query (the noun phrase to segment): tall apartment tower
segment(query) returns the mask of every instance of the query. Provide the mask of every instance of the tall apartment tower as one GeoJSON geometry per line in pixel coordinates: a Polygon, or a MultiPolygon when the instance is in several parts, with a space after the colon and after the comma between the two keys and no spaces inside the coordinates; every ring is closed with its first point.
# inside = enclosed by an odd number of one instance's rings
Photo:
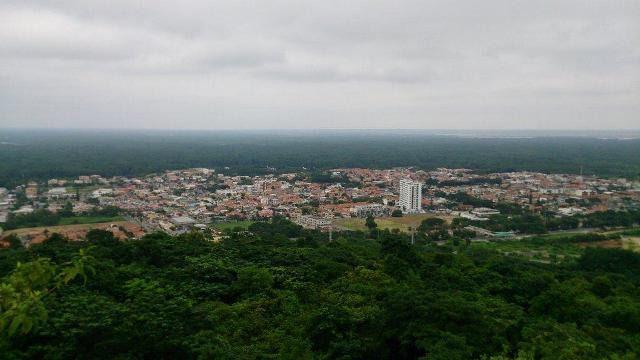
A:
{"type": "Polygon", "coordinates": [[[400,187],[399,192],[400,196],[399,205],[403,213],[417,213],[421,211],[421,200],[422,196],[421,191],[422,185],[420,182],[416,182],[409,179],[401,179],[400,182],[400,187]]]}

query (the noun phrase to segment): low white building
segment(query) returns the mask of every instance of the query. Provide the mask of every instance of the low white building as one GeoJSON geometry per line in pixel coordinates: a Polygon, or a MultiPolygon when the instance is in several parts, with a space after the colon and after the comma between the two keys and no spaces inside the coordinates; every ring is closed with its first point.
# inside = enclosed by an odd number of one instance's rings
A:
{"type": "Polygon", "coordinates": [[[295,220],[295,223],[302,226],[306,228],[315,229],[331,226],[331,220],[317,217],[309,215],[302,215],[295,220]]]}
{"type": "Polygon", "coordinates": [[[496,215],[501,214],[499,210],[483,207],[479,207],[472,210],[471,213],[472,214],[476,216],[486,218],[492,215],[496,215]]]}
{"type": "Polygon", "coordinates": [[[466,219],[474,221],[488,221],[489,219],[484,217],[480,217],[473,214],[469,212],[460,212],[459,216],[466,219]]]}
{"type": "Polygon", "coordinates": [[[49,199],[56,199],[65,198],[69,196],[70,195],[65,187],[55,187],[50,189],[49,189],[46,194],[49,199]]]}
{"type": "Polygon", "coordinates": [[[113,190],[108,188],[101,188],[93,191],[91,196],[94,198],[97,198],[101,196],[113,194],[113,190]]]}
{"type": "Polygon", "coordinates": [[[571,216],[583,213],[584,212],[582,209],[575,207],[566,207],[564,208],[560,208],[556,211],[562,216],[571,216]]]}

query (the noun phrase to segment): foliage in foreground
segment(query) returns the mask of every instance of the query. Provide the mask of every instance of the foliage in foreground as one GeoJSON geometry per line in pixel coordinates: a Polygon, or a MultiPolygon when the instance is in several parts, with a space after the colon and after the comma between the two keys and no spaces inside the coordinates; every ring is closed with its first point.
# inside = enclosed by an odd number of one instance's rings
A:
{"type": "MultiPolygon", "coordinates": [[[[559,359],[633,358],[640,353],[640,256],[623,250],[589,249],[575,265],[543,265],[508,258],[491,251],[478,251],[462,246],[456,249],[409,246],[405,235],[380,232],[377,240],[367,239],[364,233],[342,233],[339,239],[327,244],[325,235],[304,230],[284,220],[257,224],[216,245],[194,234],[173,237],[160,233],[149,235],[138,241],[118,242],[107,232],[91,231],[86,242],[67,242],[56,236],[41,245],[0,251],[0,274],[6,287],[30,263],[63,268],[76,259],[80,250],[90,253],[92,271],[85,271],[87,282],[75,278],[42,298],[41,314],[28,314],[43,319],[19,336],[1,333],[0,354],[9,359],[44,358],[234,358],[335,358],[462,359],[486,357],[559,359]]],[[[56,280],[51,275],[40,288],[49,288],[56,280]]]]}

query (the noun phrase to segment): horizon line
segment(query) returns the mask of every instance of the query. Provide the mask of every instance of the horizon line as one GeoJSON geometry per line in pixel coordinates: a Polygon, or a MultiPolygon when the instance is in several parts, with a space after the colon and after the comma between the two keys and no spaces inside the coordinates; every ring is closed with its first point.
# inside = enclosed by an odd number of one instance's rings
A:
{"type": "Polygon", "coordinates": [[[584,132],[603,131],[640,131],[640,128],[592,128],[588,129],[572,128],[327,128],[229,128],[144,128],[146,127],[136,128],[86,127],[0,127],[1,130],[69,130],[122,131],[147,131],[151,130],[156,131],[519,131],[580,131],[584,132]]]}

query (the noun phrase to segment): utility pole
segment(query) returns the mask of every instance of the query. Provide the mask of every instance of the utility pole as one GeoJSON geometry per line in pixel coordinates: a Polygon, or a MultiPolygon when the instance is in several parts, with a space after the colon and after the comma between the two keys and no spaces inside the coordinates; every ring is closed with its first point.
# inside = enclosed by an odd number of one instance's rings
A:
{"type": "Polygon", "coordinates": [[[413,227],[409,227],[409,229],[411,236],[411,245],[415,245],[415,233],[413,227]]]}

